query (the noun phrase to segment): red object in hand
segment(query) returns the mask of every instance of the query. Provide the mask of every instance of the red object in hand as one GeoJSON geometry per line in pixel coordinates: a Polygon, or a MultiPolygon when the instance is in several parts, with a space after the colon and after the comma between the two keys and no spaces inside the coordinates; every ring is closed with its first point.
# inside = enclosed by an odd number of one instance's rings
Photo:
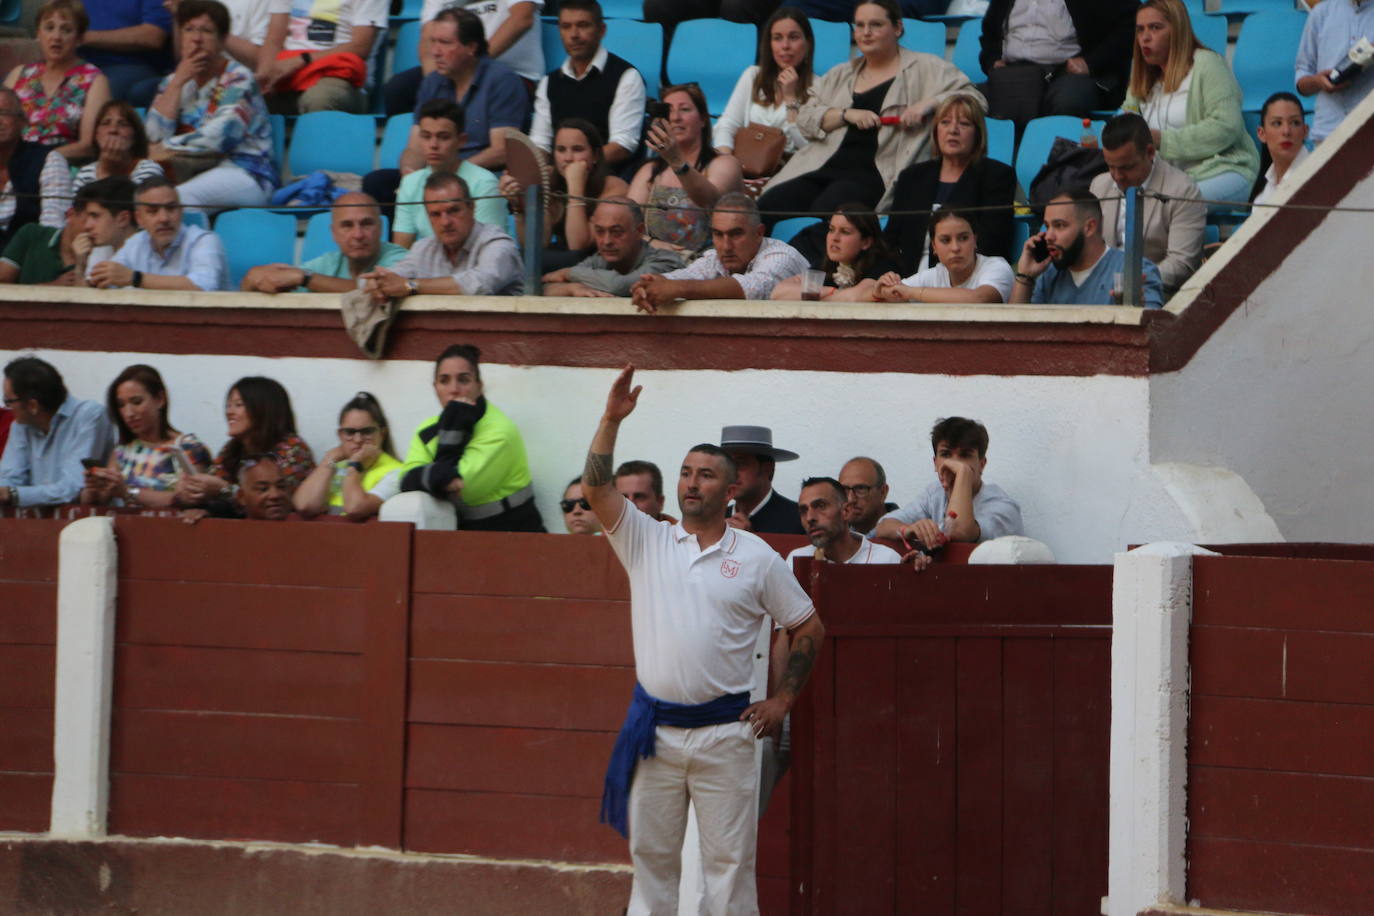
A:
{"type": "Polygon", "coordinates": [[[897,115],[880,116],[880,123],[883,125],[899,125],[901,122],[901,117],[897,115]]]}

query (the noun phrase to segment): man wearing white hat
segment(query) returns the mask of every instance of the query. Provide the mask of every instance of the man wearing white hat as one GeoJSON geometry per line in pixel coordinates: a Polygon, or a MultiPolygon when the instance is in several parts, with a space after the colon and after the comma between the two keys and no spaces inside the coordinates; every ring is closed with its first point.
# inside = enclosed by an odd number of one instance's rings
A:
{"type": "Polygon", "coordinates": [[[720,446],[735,461],[739,476],[739,486],[727,524],[759,534],[806,534],[800,521],[798,504],[775,491],[772,485],[776,462],[797,460],[798,453],[773,447],[771,429],[763,426],[737,425],[723,427],[720,446]]]}

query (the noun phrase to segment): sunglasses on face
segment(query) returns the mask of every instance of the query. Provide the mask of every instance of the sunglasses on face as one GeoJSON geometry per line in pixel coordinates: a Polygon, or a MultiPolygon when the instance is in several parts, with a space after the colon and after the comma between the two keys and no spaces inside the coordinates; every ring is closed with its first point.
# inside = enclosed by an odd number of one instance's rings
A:
{"type": "Polygon", "coordinates": [[[359,428],[343,427],[338,428],[338,433],[341,438],[350,438],[357,437],[364,438],[373,436],[378,432],[379,427],[374,425],[359,428]]]}
{"type": "Polygon", "coordinates": [[[585,498],[575,499],[564,499],[560,501],[560,506],[563,513],[568,513],[573,511],[574,507],[580,506],[583,511],[590,511],[591,507],[589,501],[585,498]]]}

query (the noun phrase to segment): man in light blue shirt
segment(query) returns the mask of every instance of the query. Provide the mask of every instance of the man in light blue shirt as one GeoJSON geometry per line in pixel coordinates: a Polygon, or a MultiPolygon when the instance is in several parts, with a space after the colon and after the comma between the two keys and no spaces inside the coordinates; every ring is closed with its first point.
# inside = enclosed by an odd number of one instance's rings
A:
{"type": "MultiPolygon", "coordinates": [[[[1120,292],[1119,279],[1125,264],[1125,251],[1107,246],[1102,235],[1102,211],[1100,202],[1090,189],[1084,187],[1063,192],[1052,197],[1045,210],[1045,230],[1028,238],[1016,266],[1010,303],[1089,305],[1121,304],[1113,294],[1120,292]],[[1036,259],[1037,245],[1045,245],[1048,257],[1036,259]]],[[[1162,283],[1156,264],[1142,257],[1141,308],[1162,308],[1162,283]]]]}
{"type": "Polygon", "coordinates": [[[141,230],[128,239],[111,260],[99,262],[88,271],[91,282],[101,288],[129,287],[166,290],[213,291],[228,289],[228,266],[222,242],[215,233],[182,222],[182,208],[175,186],[165,178],[156,177],[142,181],[135,190],[135,218],[141,230]]]}
{"type": "Polygon", "coordinates": [[[1320,143],[1374,88],[1374,67],[1365,68],[1352,79],[1336,84],[1331,83],[1330,72],[1346,63],[1349,50],[1362,37],[1374,40],[1374,3],[1369,0],[1325,0],[1308,13],[1295,62],[1296,89],[1304,96],[1317,95],[1310,137],[1314,143],[1320,143]]]}
{"type": "Polygon", "coordinates": [[[432,237],[433,231],[422,203],[425,182],[433,172],[454,172],[467,183],[473,199],[476,220],[505,230],[507,223],[508,205],[499,192],[497,176],[486,169],[458,158],[465,141],[464,127],[465,117],[462,107],[452,100],[435,99],[424,103],[416,112],[419,146],[424,156],[425,166],[408,174],[401,180],[396,197],[397,202],[412,202],[396,205],[392,239],[408,249],[416,240],[432,237]]]}
{"type": "Polygon", "coordinates": [[[248,271],[241,284],[242,290],[269,293],[293,291],[328,293],[344,293],[357,289],[359,277],[378,267],[388,267],[405,258],[408,253],[406,247],[382,241],[382,223],[380,209],[375,199],[363,192],[350,192],[338,198],[331,213],[331,234],[337,248],[308,260],[298,267],[283,262],[256,266],[248,271]]]}
{"type": "Polygon", "coordinates": [[[104,406],[94,401],[82,401],[70,396],[56,368],[36,357],[20,357],[5,365],[3,389],[4,405],[14,411],[15,420],[0,465],[0,506],[33,506],[60,505],[77,501],[84,482],[83,458],[105,463],[115,440],[114,429],[104,406]]]}

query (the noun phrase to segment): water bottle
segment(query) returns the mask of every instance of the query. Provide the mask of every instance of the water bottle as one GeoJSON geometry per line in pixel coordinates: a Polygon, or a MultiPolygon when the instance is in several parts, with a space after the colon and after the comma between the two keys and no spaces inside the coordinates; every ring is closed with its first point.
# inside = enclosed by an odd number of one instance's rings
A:
{"type": "Polygon", "coordinates": [[[1098,140],[1090,118],[1083,118],[1082,121],[1083,130],[1080,141],[1080,145],[1085,148],[1096,148],[1098,145],[1098,140]]]}

